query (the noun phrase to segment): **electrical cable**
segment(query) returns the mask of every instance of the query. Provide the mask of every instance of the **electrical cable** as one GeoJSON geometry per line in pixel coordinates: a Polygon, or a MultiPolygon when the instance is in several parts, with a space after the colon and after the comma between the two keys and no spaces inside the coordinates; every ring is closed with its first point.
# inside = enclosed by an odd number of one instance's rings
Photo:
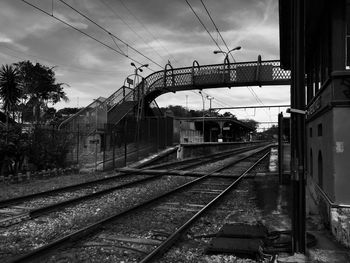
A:
{"type": "MultiPolygon", "coordinates": [[[[230,50],[226,42],[220,32],[211,15],[208,9],[203,1],[204,0],[200,0],[205,10],[214,26],[217,32],[221,38],[228,52],[230,50]]],[[[258,103],[264,106],[265,106],[262,101],[261,101],[259,97],[255,92],[255,91],[248,87],[249,90],[258,103]]],[[[264,109],[265,113],[266,112],[270,119],[271,119],[271,115],[264,109]]],[[[233,56],[231,52],[230,54],[234,62],[236,62],[236,61],[233,56]]]]}
{"type": "MultiPolygon", "coordinates": [[[[40,61],[47,62],[58,67],[62,68],[66,68],[70,70],[71,71],[87,73],[91,74],[92,73],[109,74],[113,74],[116,72],[112,71],[100,71],[93,69],[95,70],[90,70],[77,67],[73,67],[61,64],[58,65],[54,63],[48,59],[32,55],[28,54],[24,52],[13,49],[9,47],[0,45],[0,48],[5,48],[13,52],[20,54],[27,56],[25,57],[33,58],[40,61]]],[[[28,58],[19,57],[8,53],[2,53],[16,58],[17,58],[21,60],[28,60],[28,58]]]]}
{"type": "Polygon", "coordinates": [[[100,0],[101,3],[109,10],[120,20],[138,37],[139,38],[150,48],[163,60],[165,60],[165,58],[153,47],[149,44],[147,42],[143,37],[139,34],[123,19],[111,6],[104,2],[104,0],[100,0]]]}
{"type": "Polygon", "coordinates": [[[134,14],[125,4],[122,0],[119,0],[119,1],[123,6],[130,14],[131,16],[135,18],[135,19],[147,32],[163,49],[168,55],[172,57],[173,61],[174,60],[177,64],[178,62],[173,55],[172,56],[168,50],[167,50],[165,46],[163,46],[159,40],[154,35],[145,25],[145,23],[144,23],[135,15],[134,14]]]}
{"type": "MultiPolygon", "coordinates": [[[[20,0],[23,2],[32,7],[49,16],[60,22],[73,29],[102,45],[111,50],[122,56],[126,57],[132,61],[140,65],[142,65],[142,63],[135,59],[119,51],[94,37],[74,26],[65,21],[54,15],[53,15],[39,7],[25,0],[20,0]]],[[[148,67],[149,71],[150,70],[154,72],[156,71],[148,67]]]]}
{"type": "Polygon", "coordinates": [[[137,53],[161,68],[164,68],[160,64],[156,62],[152,59],[145,55],[141,52],[131,46],[126,42],[118,37],[114,34],[110,32],[106,29],[90,18],[86,15],[81,12],[72,6],[67,3],[63,0],[57,0],[64,4],[68,7],[73,10],[80,15],[95,25],[108,34],[112,36],[124,44],[137,53]]]}
{"type": "Polygon", "coordinates": [[[221,48],[218,44],[216,40],[213,37],[205,25],[197,14],[194,10],[190,3],[189,4],[188,0],[185,0],[187,4],[190,8],[191,10],[197,18],[198,20],[204,28],[211,38],[216,45],[219,49],[222,53],[223,52],[221,48]]]}
{"type": "MultiPolygon", "coordinates": [[[[230,50],[226,42],[221,34],[212,17],[209,11],[203,1],[204,0],[200,0],[208,15],[216,30],[223,42],[225,46],[226,47],[228,52],[230,51],[230,50]]],[[[230,54],[234,62],[236,62],[236,61],[233,56],[231,52],[230,54]]]]}

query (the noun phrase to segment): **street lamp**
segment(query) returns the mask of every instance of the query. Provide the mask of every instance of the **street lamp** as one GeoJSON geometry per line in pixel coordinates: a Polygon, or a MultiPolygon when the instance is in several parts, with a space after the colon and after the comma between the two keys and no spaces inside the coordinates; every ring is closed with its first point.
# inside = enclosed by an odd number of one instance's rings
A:
{"type": "Polygon", "coordinates": [[[210,111],[212,107],[212,99],[213,101],[214,97],[212,97],[208,95],[206,97],[210,102],[210,109],[209,107],[210,111]]]}
{"type": "Polygon", "coordinates": [[[213,51],[214,54],[218,54],[221,53],[225,54],[225,61],[227,60],[229,64],[228,56],[230,53],[236,50],[240,50],[241,48],[241,46],[238,46],[232,49],[227,52],[221,50],[217,50],[213,51]]]}
{"type": "Polygon", "coordinates": [[[131,67],[132,65],[135,69],[135,75],[138,75],[138,71],[143,72],[142,68],[144,67],[148,67],[150,65],[148,64],[144,64],[139,67],[135,67],[137,66],[132,62],[131,63],[131,67]]]}
{"type": "Polygon", "coordinates": [[[144,90],[143,83],[141,83],[141,87],[139,87],[138,88],[139,81],[139,77],[141,77],[141,81],[143,81],[143,77],[138,74],[138,71],[143,72],[142,68],[144,67],[148,67],[150,65],[148,64],[144,64],[138,67],[132,62],[131,63],[131,67],[132,65],[135,69],[134,74],[134,85],[135,89],[137,86],[137,93],[138,91],[137,98],[138,104],[136,120],[136,140],[137,156],[137,160],[139,160],[139,154],[140,134],[140,122],[141,118],[140,107],[142,108],[142,104],[141,100],[143,100],[143,96],[144,90]],[[135,83],[136,79],[137,76],[138,83],[137,84],[135,83]],[[140,90],[141,88],[142,88],[141,93],[140,90]]]}
{"type": "MultiPolygon", "coordinates": [[[[223,82],[227,81],[226,80],[227,77],[229,81],[230,77],[230,62],[228,57],[230,53],[236,50],[240,50],[241,48],[241,46],[238,46],[232,49],[227,52],[221,50],[217,50],[213,51],[214,54],[218,54],[221,53],[225,54],[224,63],[223,78],[223,82]],[[226,68],[226,64],[228,65],[227,74],[228,76],[226,76],[226,68]],[[225,75],[226,77],[225,79],[225,75]]],[[[236,62],[234,58],[232,57],[234,62],[236,62]]]]}
{"type": "Polygon", "coordinates": [[[203,125],[202,129],[203,137],[203,143],[204,141],[204,129],[205,131],[204,126],[205,119],[204,121],[204,119],[205,115],[204,117],[205,104],[202,92],[200,90],[199,93],[201,95],[203,106],[202,113],[203,111],[202,116],[202,127],[203,125]]]}

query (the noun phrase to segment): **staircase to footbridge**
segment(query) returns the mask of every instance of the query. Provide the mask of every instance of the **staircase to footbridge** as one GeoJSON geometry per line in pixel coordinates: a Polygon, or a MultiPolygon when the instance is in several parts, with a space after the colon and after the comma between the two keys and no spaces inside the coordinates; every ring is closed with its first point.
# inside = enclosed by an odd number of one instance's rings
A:
{"type": "Polygon", "coordinates": [[[116,125],[133,110],[138,119],[150,114],[149,105],[159,96],[166,93],[189,90],[229,87],[254,86],[289,85],[291,76],[290,71],[281,69],[279,60],[270,60],[262,61],[261,60],[248,62],[230,63],[207,65],[200,65],[196,60],[191,67],[174,68],[168,63],[163,70],[155,72],[142,79],[142,81],[134,88],[129,88],[124,85],[106,99],[100,98],[60,124],[59,128],[70,131],[83,130],[89,134],[99,130],[103,130],[106,124],[116,125]]]}

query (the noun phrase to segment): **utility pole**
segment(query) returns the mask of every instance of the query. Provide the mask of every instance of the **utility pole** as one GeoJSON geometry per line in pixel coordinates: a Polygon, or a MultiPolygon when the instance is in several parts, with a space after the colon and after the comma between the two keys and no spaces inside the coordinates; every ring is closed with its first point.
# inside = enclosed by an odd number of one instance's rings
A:
{"type": "Polygon", "coordinates": [[[202,114],[202,128],[203,138],[203,142],[205,141],[204,139],[204,135],[205,127],[204,129],[205,119],[204,113],[205,109],[205,104],[202,92],[200,90],[199,93],[201,96],[203,105],[202,114]]]}
{"type": "Polygon", "coordinates": [[[292,42],[292,74],[291,97],[291,177],[293,197],[292,238],[292,252],[305,253],[306,249],[305,213],[305,127],[305,52],[305,32],[304,25],[305,17],[304,12],[305,4],[304,0],[296,0],[292,2],[293,15],[292,42]]]}
{"type": "Polygon", "coordinates": [[[212,99],[213,101],[214,97],[212,97],[208,95],[205,97],[210,101],[210,105],[209,109],[211,110],[212,106],[212,99]]]}
{"type": "Polygon", "coordinates": [[[186,110],[188,110],[188,95],[186,95],[186,110]]]}

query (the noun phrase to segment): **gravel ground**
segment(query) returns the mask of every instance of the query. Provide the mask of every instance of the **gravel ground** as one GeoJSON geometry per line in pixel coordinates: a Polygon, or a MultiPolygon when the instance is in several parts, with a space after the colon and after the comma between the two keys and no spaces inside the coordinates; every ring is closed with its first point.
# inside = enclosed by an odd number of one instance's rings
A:
{"type": "MultiPolygon", "coordinates": [[[[290,229],[290,218],[288,214],[287,204],[278,199],[279,193],[287,190],[282,187],[278,187],[278,178],[272,175],[270,178],[264,177],[242,181],[237,190],[234,190],[226,196],[222,202],[203,217],[191,228],[181,242],[166,253],[163,258],[156,262],[207,262],[258,262],[251,259],[243,259],[230,255],[221,254],[211,255],[205,254],[205,249],[212,238],[196,238],[196,236],[211,234],[217,233],[222,226],[227,223],[242,223],[253,224],[261,223],[268,227],[269,231],[290,229]],[[272,189],[279,189],[277,192],[272,189]]],[[[258,170],[263,171],[260,166],[258,170]]]]}
{"type": "Polygon", "coordinates": [[[57,238],[72,232],[97,221],[107,217],[116,212],[124,210],[146,200],[159,195],[159,194],[190,180],[189,178],[183,177],[176,178],[164,177],[162,179],[144,184],[140,187],[134,187],[115,192],[95,200],[91,200],[65,209],[59,212],[50,213],[49,215],[36,218],[32,220],[15,225],[5,229],[0,229],[0,259],[5,260],[12,256],[24,253],[43,245],[57,238]]]}
{"type": "MultiPolygon", "coordinates": [[[[192,178],[184,177],[163,177],[162,179],[142,185],[142,187],[135,187],[114,192],[98,199],[93,200],[69,207],[59,212],[52,213],[5,229],[0,229],[0,260],[6,260],[13,256],[21,254],[29,251],[45,244],[64,235],[79,229],[84,226],[102,219],[118,211],[122,211],[138,203],[159,195],[159,194],[190,180],[192,178]]],[[[23,184],[23,188],[19,187],[14,191],[19,195],[24,195],[18,192],[23,191],[27,194],[38,191],[38,187],[42,191],[77,183],[96,179],[96,175],[79,175],[79,178],[70,178],[75,182],[69,181],[65,175],[64,180],[57,178],[52,178],[23,184]],[[26,185],[28,185],[28,189],[24,190],[26,185]]],[[[211,164],[204,170],[214,169],[218,166],[222,166],[222,162],[218,164],[211,164]]],[[[77,258],[67,261],[79,262],[79,260],[85,262],[83,254],[81,258],[77,258]]],[[[89,249],[96,250],[96,246],[89,244],[84,244],[89,249]]],[[[101,250],[105,249],[107,251],[114,247],[107,248],[101,246],[101,250]]],[[[135,227],[139,224],[149,224],[143,221],[137,223],[135,227]]],[[[111,175],[101,174],[99,178],[111,175]]],[[[122,253],[131,253],[128,249],[122,253]]],[[[159,226],[160,231],[163,230],[163,226],[159,226]]],[[[110,262],[115,262],[112,256],[110,262]]],[[[68,257],[74,255],[74,253],[68,255],[68,257]]],[[[91,254],[87,253],[89,255],[89,262],[91,254]]],[[[16,187],[21,185],[12,185],[16,187]]],[[[151,233],[143,233],[150,235],[151,233]]]]}
{"type": "Polygon", "coordinates": [[[100,179],[107,177],[114,176],[115,174],[113,171],[108,173],[101,173],[79,174],[75,174],[50,177],[43,179],[34,179],[30,181],[13,184],[7,184],[3,182],[0,183],[0,200],[12,198],[16,197],[35,193],[45,191],[51,190],[66,186],[95,180],[100,179]]]}
{"type": "MultiPolygon", "coordinates": [[[[117,178],[111,181],[99,184],[97,183],[92,186],[87,186],[81,189],[73,190],[51,195],[49,196],[33,198],[32,200],[26,201],[22,203],[16,204],[16,206],[20,205],[20,207],[24,207],[30,209],[38,208],[64,201],[82,196],[90,194],[120,185],[148,177],[150,177],[146,175],[140,175],[136,176],[132,176],[121,178],[117,178]]],[[[0,218],[5,217],[0,214],[0,218]]]]}
{"type": "MultiPolygon", "coordinates": [[[[193,189],[190,194],[185,194],[167,199],[165,204],[163,200],[160,205],[133,214],[117,221],[112,226],[104,227],[107,229],[88,240],[75,244],[73,248],[62,249],[42,262],[67,262],[71,261],[78,262],[83,262],[87,260],[90,262],[137,262],[155,247],[152,242],[156,241],[161,237],[165,238],[191,217],[214,196],[202,194],[194,194],[193,189]],[[151,244],[138,244],[120,241],[119,237],[123,237],[134,238],[142,240],[152,240],[151,244]],[[163,236],[158,234],[163,232],[163,236]]],[[[200,234],[216,233],[225,221],[232,222],[232,219],[226,217],[232,214],[232,210],[240,206],[239,211],[247,220],[251,214],[257,213],[254,204],[254,200],[249,192],[254,190],[248,188],[252,185],[245,182],[246,185],[242,185],[239,190],[232,192],[222,205],[210,213],[201,220],[196,230],[190,230],[187,236],[187,241],[185,246],[186,250],[181,247],[176,248],[169,252],[170,257],[167,256],[159,262],[254,262],[256,261],[247,259],[240,261],[233,256],[227,256],[223,255],[219,256],[206,256],[204,252],[205,247],[210,239],[196,240],[191,237],[200,234]],[[247,205],[242,206],[247,198],[250,200],[247,205]],[[219,259],[224,257],[226,261],[214,261],[219,259]]],[[[209,189],[213,190],[218,189],[223,189],[224,182],[228,182],[232,180],[209,179],[200,186],[195,186],[194,189],[209,189]]],[[[216,167],[213,163],[211,168],[216,167]]],[[[266,167],[267,162],[262,166],[266,167]]]]}

